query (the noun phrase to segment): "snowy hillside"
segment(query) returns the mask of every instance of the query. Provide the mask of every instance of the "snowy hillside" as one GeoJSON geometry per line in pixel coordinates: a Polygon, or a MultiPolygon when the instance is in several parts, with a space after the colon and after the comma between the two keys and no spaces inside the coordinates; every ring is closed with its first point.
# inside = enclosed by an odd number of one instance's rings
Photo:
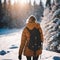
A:
{"type": "MultiPolygon", "coordinates": [[[[11,29],[13,30],[6,29],[2,29],[4,30],[0,29],[0,60],[18,60],[18,54],[20,42],[21,41],[21,37],[22,29],[11,29]]],[[[43,52],[41,56],[41,60],[60,60],[60,54],[58,53],[57,53],[50,51],[43,50],[43,52]]],[[[23,56],[22,60],[26,60],[26,58],[27,57],[23,56]]],[[[40,56],[39,59],[40,60],[40,56]]]]}

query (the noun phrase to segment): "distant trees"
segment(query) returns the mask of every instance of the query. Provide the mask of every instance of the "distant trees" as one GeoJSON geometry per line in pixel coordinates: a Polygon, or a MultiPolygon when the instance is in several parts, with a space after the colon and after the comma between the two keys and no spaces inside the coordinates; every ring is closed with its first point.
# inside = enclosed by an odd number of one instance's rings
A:
{"type": "Polygon", "coordinates": [[[7,4],[7,0],[4,0],[3,4],[2,2],[1,4],[1,0],[0,1],[0,13],[1,11],[0,16],[0,25],[1,23],[0,27],[7,28],[19,28],[25,25],[25,23],[27,19],[30,15],[32,15],[36,16],[37,20],[40,21],[40,19],[43,13],[44,8],[42,2],[40,0],[40,5],[37,5],[35,1],[35,3],[33,7],[31,4],[31,0],[30,2],[25,4],[22,6],[21,5],[18,1],[17,4],[15,1],[13,5],[11,5],[11,0],[8,0],[8,2],[7,4]],[[3,14],[2,15],[2,13],[3,13],[3,14]],[[1,18],[1,16],[2,16],[2,17],[1,18]]]}
{"type": "Polygon", "coordinates": [[[0,1],[0,21],[2,17],[2,5],[1,0],[0,1]]]}
{"type": "Polygon", "coordinates": [[[51,0],[47,0],[46,2],[46,6],[51,6],[51,0]]]}
{"type": "Polygon", "coordinates": [[[46,7],[49,7],[50,11],[51,9],[51,0],[47,0],[46,3],[46,7]]]}
{"type": "Polygon", "coordinates": [[[0,28],[3,24],[2,23],[3,14],[2,5],[2,1],[0,0],[0,28]]]}
{"type": "Polygon", "coordinates": [[[54,1],[56,5],[59,4],[60,4],[60,0],[54,0],[54,1]]]}
{"type": "Polygon", "coordinates": [[[40,0],[39,4],[38,6],[34,0],[34,2],[33,13],[34,17],[35,15],[37,19],[39,21],[41,21],[41,18],[43,14],[44,8],[42,1],[43,0],[40,0]]]}

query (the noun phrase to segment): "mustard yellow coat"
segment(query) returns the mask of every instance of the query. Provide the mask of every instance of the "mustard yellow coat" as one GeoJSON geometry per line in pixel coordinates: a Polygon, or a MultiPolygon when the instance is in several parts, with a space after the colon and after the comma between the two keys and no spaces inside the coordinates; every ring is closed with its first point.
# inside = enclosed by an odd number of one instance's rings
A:
{"type": "MultiPolygon", "coordinates": [[[[20,43],[19,55],[21,55],[23,51],[23,54],[26,56],[34,56],[34,51],[31,50],[27,47],[29,43],[30,38],[30,34],[28,30],[25,28],[24,29],[22,33],[21,44],[20,43]]],[[[40,35],[42,42],[43,40],[43,35],[42,30],[40,26],[41,25],[35,22],[31,23],[27,23],[26,27],[28,27],[31,31],[34,27],[38,29],[39,29],[39,30],[41,34],[41,37],[40,35]]],[[[40,55],[42,52],[42,48],[40,48],[40,49],[36,51],[36,56],[40,55]]]]}

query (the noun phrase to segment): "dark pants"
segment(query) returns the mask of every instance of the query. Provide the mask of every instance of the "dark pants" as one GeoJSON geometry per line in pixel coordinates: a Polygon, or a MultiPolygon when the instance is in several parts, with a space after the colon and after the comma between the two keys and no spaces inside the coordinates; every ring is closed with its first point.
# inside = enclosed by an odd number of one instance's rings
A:
{"type": "MultiPolygon", "coordinates": [[[[39,56],[35,56],[37,57],[33,56],[33,60],[38,60],[39,56]]],[[[27,60],[31,60],[31,57],[27,57],[26,55],[27,60]]]]}

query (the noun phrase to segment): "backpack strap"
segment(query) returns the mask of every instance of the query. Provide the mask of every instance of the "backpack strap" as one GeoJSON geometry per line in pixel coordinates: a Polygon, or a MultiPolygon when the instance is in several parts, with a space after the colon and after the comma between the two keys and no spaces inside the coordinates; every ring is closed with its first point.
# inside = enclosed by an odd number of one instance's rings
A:
{"type": "Polygon", "coordinates": [[[31,30],[27,27],[26,28],[31,34],[31,30]]]}

